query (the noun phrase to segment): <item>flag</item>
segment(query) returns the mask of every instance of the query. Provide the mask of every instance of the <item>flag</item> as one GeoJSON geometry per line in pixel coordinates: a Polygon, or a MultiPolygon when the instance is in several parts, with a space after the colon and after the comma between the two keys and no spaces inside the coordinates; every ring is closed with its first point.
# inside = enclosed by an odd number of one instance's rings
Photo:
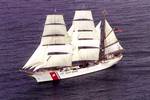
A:
{"type": "Polygon", "coordinates": [[[119,28],[115,28],[115,30],[113,31],[118,32],[123,32],[123,30],[119,28]]]}

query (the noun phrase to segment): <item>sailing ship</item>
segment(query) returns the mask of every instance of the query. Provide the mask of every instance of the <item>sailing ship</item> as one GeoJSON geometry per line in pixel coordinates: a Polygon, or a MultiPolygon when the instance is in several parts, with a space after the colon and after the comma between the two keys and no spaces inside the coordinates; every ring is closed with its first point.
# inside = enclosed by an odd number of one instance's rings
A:
{"type": "Polygon", "coordinates": [[[102,70],[110,67],[116,64],[122,59],[123,55],[122,53],[123,49],[118,40],[113,29],[105,18],[102,22],[100,21],[96,27],[95,27],[92,15],[92,12],[89,10],[76,10],[75,13],[72,23],[72,25],[68,31],[67,33],[67,31],[63,16],[64,15],[53,14],[55,15],[47,15],[43,33],[41,39],[41,41],[38,47],[30,58],[27,62],[23,67],[22,70],[26,72],[30,76],[35,78],[37,82],[54,81],[69,78],[86,74],[102,70]]]}

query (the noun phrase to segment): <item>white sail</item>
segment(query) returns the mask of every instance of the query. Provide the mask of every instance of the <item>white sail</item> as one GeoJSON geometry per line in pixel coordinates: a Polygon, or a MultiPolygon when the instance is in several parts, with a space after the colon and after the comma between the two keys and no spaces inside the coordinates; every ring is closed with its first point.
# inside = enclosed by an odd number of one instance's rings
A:
{"type": "Polygon", "coordinates": [[[48,15],[46,19],[45,25],[42,37],[41,42],[42,45],[55,44],[65,44],[66,40],[65,42],[65,38],[67,33],[66,28],[63,17],[62,15],[48,15]]]}
{"type": "Polygon", "coordinates": [[[77,10],[79,11],[75,11],[74,20],[86,19],[93,20],[92,13],[90,10],[77,10]]]}
{"type": "Polygon", "coordinates": [[[30,58],[27,62],[23,67],[25,70],[25,68],[29,68],[35,65],[37,65],[43,63],[45,61],[46,53],[45,53],[47,49],[47,47],[44,47],[40,45],[38,47],[30,58]]]}
{"type": "Polygon", "coordinates": [[[119,50],[123,50],[123,49],[119,42],[118,42],[114,44],[105,48],[105,54],[108,54],[116,52],[119,50]]]}
{"type": "MultiPolygon", "coordinates": [[[[72,49],[71,45],[53,45],[49,46],[43,46],[41,47],[46,47],[46,51],[44,52],[45,54],[46,55],[41,63],[34,63],[29,67],[31,67],[30,69],[36,68],[33,70],[37,69],[36,70],[39,68],[43,68],[54,67],[59,67],[57,66],[62,67],[67,66],[71,66],[71,64],[72,60],[71,62],[72,54],[72,49]]],[[[43,58],[43,56],[39,57],[42,58],[43,58]]],[[[34,57],[37,58],[37,56],[34,57]]],[[[37,52],[39,53],[41,52],[37,52]]],[[[41,54],[37,54],[39,55],[41,54]]]]}
{"type": "Polygon", "coordinates": [[[47,46],[45,45],[58,44],[65,44],[66,42],[65,37],[63,36],[54,36],[56,37],[52,36],[54,37],[42,37],[41,45],[42,43],[43,47],[44,45],[47,46]]]}
{"type": "Polygon", "coordinates": [[[60,52],[61,54],[61,52],[64,53],[71,53],[72,52],[72,48],[71,45],[67,44],[69,45],[53,45],[48,47],[48,53],[56,52],[60,52]]]}
{"type": "Polygon", "coordinates": [[[56,35],[54,34],[61,35],[65,35],[66,29],[65,25],[62,23],[48,23],[50,24],[45,24],[43,35],[43,36],[56,35]]]}
{"type": "Polygon", "coordinates": [[[80,58],[79,57],[78,46],[77,41],[78,43],[78,33],[74,32],[73,31],[71,35],[72,39],[71,43],[72,45],[72,51],[73,49],[72,54],[73,52],[72,58],[73,63],[74,61],[78,61],[80,58]]]}
{"type": "Polygon", "coordinates": [[[98,30],[97,32],[94,24],[92,15],[91,11],[87,10],[83,11],[76,11],[75,14],[72,26],[68,32],[70,32],[72,37],[72,44],[74,49],[73,50],[73,59],[71,60],[75,61],[94,60],[98,60],[99,51],[100,43],[100,36],[98,32],[98,30]]]}
{"type": "Polygon", "coordinates": [[[46,61],[47,65],[50,65],[48,66],[44,66],[47,67],[58,67],[71,66],[72,64],[72,49],[71,45],[63,45],[57,46],[59,45],[55,45],[53,46],[49,46],[48,49],[48,54],[50,58],[46,61]]]}
{"type": "Polygon", "coordinates": [[[80,40],[85,39],[91,39],[96,40],[100,38],[98,33],[97,32],[97,31],[93,32],[77,32],[78,36],[79,41],[80,40]]]}
{"type": "Polygon", "coordinates": [[[118,40],[116,37],[116,36],[113,29],[112,28],[109,24],[107,20],[105,18],[105,27],[104,25],[105,29],[104,32],[105,30],[105,38],[104,42],[105,50],[105,54],[113,53],[114,52],[119,50],[123,50],[123,49],[118,40]]]}
{"type": "Polygon", "coordinates": [[[79,49],[79,55],[80,59],[78,60],[98,60],[99,58],[99,48],[90,48],[86,49],[79,49]]]}
{"type": "Polygon", "coordinates": [[[72,61],[72,62],[79,61],[80,60],[80,56],[79,53],[78,48],[77,48],[73,50],[72,61]]]}
{"type": "Polygon", "coordinates": [[[61,24],[65,24],[64,20],[63,15],[57,15],[53,14],[55,15],[47,15],[47,17],[45,23],[46,24],[51,24],[56,23],[61,24]]]}
{"type": "Polygon", "coordinates": [[[96,26],[96,30],[101,36],[101,20],[96,26]]]}
{"type": "Polygon", "coordinates": [[[91,32],[96,31],[94,29],[95,27],[93,21],[89,20],[83,21],[85,20],[75,20],[77,21],[73,21],[74,29],[76,31],[81,32],[82,30],[85,31],[83,30],[91,32]]]}
{"type": "Polygon", "coordinates": [[[79,40],[77,41],[78,47],[95,47],[99,48],[100,44],[99,45],[99,40],[79,40]]]}
{"type": "Polygon", "coordinates": [[[101,43],[101,20],[96,26],[96,30],[98,35],[96,36],[99,37],[99,47],[101,43]]]}
{"type": "Polygon", "coordinates": [[[54,55],[49,55],[51,56],[49,60],[48,59],[47,63],[49,66],[47,67],[58,67],[71,66],[72,64],[72,59],[71,58],[72,54],[57,54],[59,55],[56,54],[54,55]]]}
{"type": "MultiPolygon", "coordinates": [[[[51,29],[51,31],[49,28],[49,30],[46,34],[48,37],[43,37],[43,39],[47,39],[46,38],[48,39],[44,41],[48,41],[47,44],[52,44],[54,45],[49,45],[48,47],[48,51],[47,53],[49,57],[48,58],[45,62],[45,66],[40,66],[35,69],[41,68],[58,67],[71,66],[72,62],[71,59],[72,61],[72,47],[68,44],[70,44],[70,40],[69,40],[70,38],[68,34],[67,33],[65,24],[63,18],[64,17],[59,15],[59,18],[58,15],[55,15],[55,16],[47,16],[51,18],[47,18],[46,24],[48,24],[51,29]],[[59,36],[52,36],[52,37],[48,35],[52,35],[50,34],[56,34],[59,36]],[[57,24],[53,24],[56,26],[54,27],[50,24],[52,24],[55,23],[57,24]],[[57,16],[58,17],[54,17],[56,16],[57,16]],[[64,45],[59,45],[62,44],[64,45]]],[[[45,33],[43,33],[44,36],[45,33]]]]}
{"type": "Polygon", "coordinates": [[[28,62],[27,62],[23,68],[27,68],[34,69],[35,72],[38,69],[43,68],[58,67],[71,66],[72,62],[72,48],[69,44],[70,41],[67,39],[69,38],[67,33],[66,28],[63,17],[62,15],[48,15],[46,19],[45,26],[41,41],[40,45],[35,52],[31,57],[28,62]]]}
{"type": "Polygon", "coordinates": [[[62,68],[60,67],[71,66],[72,64],[72,58],[71,60],[72,54],[63,54],[61,55],[54,55],[50,56],[49,60],[45,62],[42,66],[39,66],[35,67],[34,71],[35,71],[42,68],[46,68],[57,67],[62,68]]]}
{"type": "Polygon", "coordinates": [[[48,56],[46,60],[45,60],[43,64],[40,65],[35,67],[34,71],[35,71],[41,68],[47,68],[54,67],[58,67],[71,66],[72,64],[72,58],[71,60],[72,56],[72,49],[71,45],[63,45],[57,46],[59,45],[55,45],[51,46],[48,46],[48,50],[47,54],[48,56]]]}

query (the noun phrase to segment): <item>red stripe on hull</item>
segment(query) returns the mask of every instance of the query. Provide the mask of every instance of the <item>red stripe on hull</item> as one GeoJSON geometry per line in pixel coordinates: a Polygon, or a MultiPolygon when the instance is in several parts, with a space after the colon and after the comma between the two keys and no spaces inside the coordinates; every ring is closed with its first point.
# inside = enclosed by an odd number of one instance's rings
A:
{"type": "Polygon", "coordinates": [[[59,80],[59,77],[57,73],[55,72],[50,72],[50,75],[53,80],[59,80]]]}

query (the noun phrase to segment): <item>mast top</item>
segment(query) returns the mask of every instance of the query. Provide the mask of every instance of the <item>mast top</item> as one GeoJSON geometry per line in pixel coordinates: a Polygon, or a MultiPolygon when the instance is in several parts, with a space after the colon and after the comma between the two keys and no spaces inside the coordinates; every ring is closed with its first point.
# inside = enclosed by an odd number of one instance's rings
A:
{"type": "Polygon", "coordinates": [[[106,19],[106,17],[108,14],[106,10],[104,9],[102,12],[103,18],[106,19]]]}

